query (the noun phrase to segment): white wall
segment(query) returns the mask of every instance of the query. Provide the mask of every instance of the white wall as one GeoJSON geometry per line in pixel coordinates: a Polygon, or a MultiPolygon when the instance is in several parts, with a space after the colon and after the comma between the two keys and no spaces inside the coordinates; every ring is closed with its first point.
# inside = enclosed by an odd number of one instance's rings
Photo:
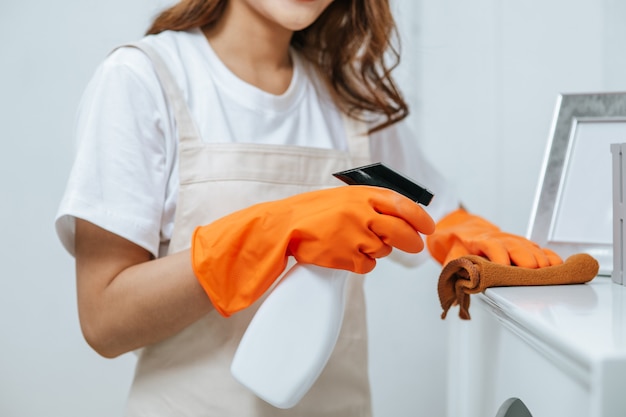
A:
{"type": "Polygon", "coordinates": [[[626,3],[613,0],[568,0],[503,2],[496,0],[478,0],[470,2],[457,0],[422,0],[421,35],[414,51],[421,55],[423,64],[418,88],[421,93],[418,110],[421,127],[420,139],[433,159],[459,187],[463,199],[471,209],[488,217],[510,231],[525,234],[558,93],[626,90],[626,59],[623,52],[626,41],[626,3]]]}
{"type": "Polygon", "coordinates": [[[156,0],[94,2],[75,0],[50,1],[36,0],[29,2],[3,1],[0,8],[0,118],[2,150],[0,154],[0,188],[4,194],[0,208],[2,218],[0,248],[2,270],[0,277],[0,414],[4,417],[77,416],[120,416],[121,406],[132,372],[130,356],[111,361],[100,358],[87,347],[81,336],[77,319],[72,259],[60,248],[53,230],[53,219],[70,167],[73,151],[72,129],[75,109],[81,93],[97,64],[111,47],[123,41],[137,38],[147,26],[149,18],[162,1],[156,0]]]}
{"type": "MultiPolygon", "coordinates": [[[[102,57],[115,45],[139,37],[156,11],[170,1],[156,0],[92,2],[65,0],[55,2],[36,0],[28,2],[4,2],[0,7],[0,121],[3,149],[0,153],[0,186],[6,196],[0,206],[2,218],[0,300],[0,415],[9,417],[62,416],[119,416],[132,372],[133,356],[106,361],[90,351],[81,338],[76,315],[72,259],[63,252],[54,235],[52,220],[68,174],[73,152],[72,127],[75,107],[86,82],[102,57]]],[[[508,2],[493,0],[393,0],[403,37],[404,60],[397,77],[414,107],[411,122],[430,157],[456,185],[469,208],[495,221],[507,230],[525,233],[557,93],[626,89],[626,58],[624,54],[626,5],[617,0],[568,0],[508,2]]],[[[446,323],[440,320],[435,290],[438,269],[432,263],[415,272],[384,264],[367,282],[370,317],[372,380],[376,416],[440,416],[444,414],[446,323]]]]}

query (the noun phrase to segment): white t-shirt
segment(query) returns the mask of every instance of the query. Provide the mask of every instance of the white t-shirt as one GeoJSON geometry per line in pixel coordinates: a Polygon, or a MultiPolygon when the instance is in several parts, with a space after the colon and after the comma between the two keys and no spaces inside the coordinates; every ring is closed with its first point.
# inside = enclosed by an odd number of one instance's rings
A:
{"type": "MultiPolygon", "coordinates": [[[[78,145],[76,157],[57,216],[56,227],[60,240],[72,255],[74,248],[74,218],[81,218],[129,240],[157,256],[164,254],[172,234],[178,187],[178,141],[174,116],[163,92],[151,62],[145,54],[135,48],[120,48],[111,53],[98,68],[87,88],[79,106],[76,130],[78,145]]],[[[347,149],[347,140],[341,115],[309,64],[293,52],[294,71],[290,86],[282,96],[269,94],[239,79],[221,62],[200,30],[192,30],[185,32],[168,31],[144,38],[164,59],[182,91],[202,139],[208,142],[232,142],[295,145],[323,148],[347,149]]],[[[423,157],[414,138],[401,122],[370,136],[372,160],[381,161],[423,184],[435,193],[435,198],[427,210],[435,220],[458,206],[458,201],[441,176],[423,157]]]]}

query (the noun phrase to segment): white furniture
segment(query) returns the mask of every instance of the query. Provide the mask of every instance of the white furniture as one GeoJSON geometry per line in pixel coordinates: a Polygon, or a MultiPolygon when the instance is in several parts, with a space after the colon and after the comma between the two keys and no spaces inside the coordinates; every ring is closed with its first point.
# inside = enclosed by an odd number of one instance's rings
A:
{"type": "Polygon", "coordinates": [[[615,417],[626,416],[626,287],[613,283],[609,277],[596,277],[592,282],[582,285],[489,288],[484,294],[472,296],[470,309],[471,321],[461,321],[456,315],[458,309],[453,307],[446,319],[450,321],[451,345],[449,366],[448,417],[494,417],[503,402],[512,397],[521,399],[535,417],[615,417]]]}

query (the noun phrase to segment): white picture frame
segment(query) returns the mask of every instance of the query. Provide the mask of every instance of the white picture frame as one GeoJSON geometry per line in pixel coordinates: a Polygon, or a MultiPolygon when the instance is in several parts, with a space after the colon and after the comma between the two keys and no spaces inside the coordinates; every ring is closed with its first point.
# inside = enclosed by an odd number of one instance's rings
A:
{"type": "Polygon", "coordinates": [[[565,259],[575,253],[583,252],[594,256],[600,264],[599,275],[610,276],[613,268],[612,163],[610,144],[626,142],[626,92],[559,94],[531,217],[527,237],[541,246],[552,249],[565,259]]]}

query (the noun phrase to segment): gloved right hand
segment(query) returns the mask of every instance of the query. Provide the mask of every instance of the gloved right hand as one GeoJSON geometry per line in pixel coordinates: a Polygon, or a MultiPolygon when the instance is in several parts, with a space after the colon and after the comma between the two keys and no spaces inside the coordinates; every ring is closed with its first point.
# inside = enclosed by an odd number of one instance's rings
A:
{"type": "Polygon", "coordinates": [[[195,275],[216,308],[222,315],[228,316],[249,306],[265,292],[285,269],[288,256],[292,255],[299,262],[360,273],[367,273],[375,267],[376,259],[387,256],[394,247],[407,252],[416,253],[425,248],[420,233],[429,234],[435,230],[434,222],[421,206],[398,193],[379,187],[352,185],[299,194],[285,199],[258,204],[233,213],[205,226],[196,227],[192,239],[192,265],[195,275]]]}

